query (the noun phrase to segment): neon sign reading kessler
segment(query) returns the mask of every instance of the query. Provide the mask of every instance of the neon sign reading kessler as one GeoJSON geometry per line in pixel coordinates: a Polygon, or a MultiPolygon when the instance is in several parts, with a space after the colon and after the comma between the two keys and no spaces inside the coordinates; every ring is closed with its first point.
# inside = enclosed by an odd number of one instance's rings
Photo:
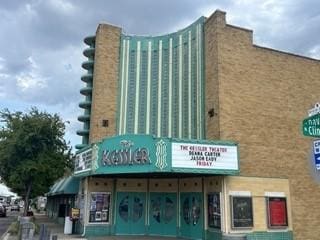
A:
{"type": "Polygon", "coordinates": [[[151,164],[151,162],[149,156],[149,152],[147,148],[136,148],[136,149],[132,151],[131,146],[133,146],[132,142],[131,144],[121,142],[121,145],[125,146],[124,147],[123,149],[114,150],[108,151],[110,150],[104,150],[102,154],[102,158],[101,162],[103,166],[132,165],[140,165],[151,164]]]}

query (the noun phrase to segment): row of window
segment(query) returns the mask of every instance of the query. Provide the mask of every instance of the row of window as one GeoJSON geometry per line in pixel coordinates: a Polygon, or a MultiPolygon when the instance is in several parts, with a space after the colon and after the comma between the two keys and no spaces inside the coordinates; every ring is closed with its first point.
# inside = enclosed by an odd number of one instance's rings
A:
{"type": "MultiPolygon", "coordinates": [[[[251,228],[254,226],[253,215],[253,210],[252,197],[248,196],[230,196],[231,214],[231,224],[232,228],[236,229],[251,228]]],[[[267,222],[269,228],[286,228],[288,225],[287,213],[286,198],[284,197],[266,197],[267,222]]],[[[208,195],[208,223],[209,227],[221,229],[220,197],[220,193],[213,193],[208,195]]]]}

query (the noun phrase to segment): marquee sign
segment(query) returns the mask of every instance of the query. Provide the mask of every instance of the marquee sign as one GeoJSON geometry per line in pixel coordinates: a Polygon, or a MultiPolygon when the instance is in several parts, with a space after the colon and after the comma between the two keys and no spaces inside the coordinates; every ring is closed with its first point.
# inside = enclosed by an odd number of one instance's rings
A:
{"type": "Polygon", "coordinates": [[[239,171],[238,160],[238,150],[236,145],[224,145],[210,144],[184,143],[172,142],[172,168],[180,168],[208,170],[232,170],[239,171]]]}
{"type": "Polygon", "coordinates": [[[97,144],[93,144],[90,148],[76,154],[75,161],[74,175],[75,174],[79,174],[83,175],[83,174],[87,175],[89,174],[91,170],[95,170],[98,166],[97,167],[97,162],[99,147],[97,144]]]}
{"type": "Polygon", "coordinates": [[[89,149],[84,150],[76,155],[75,169],[74,174],[88,175],[101,174],[149,173],[160,172],[170,173],[171,172],[190,172],[220,174],[236,174],[239,172],[238,155],[238,149],[236,144],[231,142],[226,143],[205,141],[185,141],[181,142],[168,138],[158,138],[151,135],[132,135],[128,134],[107,138],[100,142],[95,144],[89,149]]]}
{"type": "Polygon", "coordinates": [[[89,149],[84,151],[76,155],[75,162],[75,171],[74,169],[75,174],[85,172],[91,170],[92,164],[92,152],[93,154],[92,148],[89,149]]]}

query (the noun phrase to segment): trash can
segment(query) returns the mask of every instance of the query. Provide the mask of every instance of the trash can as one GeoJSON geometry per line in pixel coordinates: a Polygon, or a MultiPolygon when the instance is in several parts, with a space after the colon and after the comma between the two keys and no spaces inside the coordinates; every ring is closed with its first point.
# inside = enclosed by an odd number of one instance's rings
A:
{"type": "Polygon", "coordinates": [[[223,234],[222,236],[222,240],[245,240],[247,239],[245,234],[223,234]]]}
{"type": "Polygon", "coordinates": [[[31,222],[26,222],[21,225],[21,239],[33,239],[34,235],[35,228],[35,224],[31,222]]]}
{"type": "Polygon", "coordinates": [[[65,216],[64,230],[64,234],[72,234],[72,223],[73,225],[72,221],[68,215],[66,218],[65,216]]]}
{"type": "Polygon", "coordinates": [[[28,215],[27,217],[19,216],[18,219],[20,223],[21,226],[23,224],[31,221],[31,219],[28,215]]]}

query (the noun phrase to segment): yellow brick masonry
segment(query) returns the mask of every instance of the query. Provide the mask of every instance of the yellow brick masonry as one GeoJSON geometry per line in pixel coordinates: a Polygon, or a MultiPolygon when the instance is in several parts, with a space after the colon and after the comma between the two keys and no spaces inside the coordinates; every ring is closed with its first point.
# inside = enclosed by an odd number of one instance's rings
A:
{"type": "MultiPolygon", "coordinates": [[[[227,215],[231,217],[230,208],[230,202],[229,193],[232,191],[236,192],[239,191],[245,191],[250,192],[253,202],[253,208],[254,226],[252,231],[268,231],[267,215],[266,198],[265,193],[270,192],[283,193],[286,197],[287,201],[288,221],[288,227],[284,230],[292,230],[291,202],[289,185],[288,179],[272,178],[249,177],[225,177],[226,186],[227,201],[226,204],[227,215]]],[[[228,232],[233,230],[229,227],[231,226],[230,218],[228,218],[227,227],[228,225],[228,232]]]]}
{"type": "Polygon", "coordinates": [[[294,239],[319,239],[320,233],[320,184],[312,179],[309,161],[312,139],[303,136],[301,132],[301,121],[307,117],[307,110],[320,100],[320,61],[308,58],[257,46],[252,43],[252,31],[225,24],[225,12],[217,11],[205,23],[206,65],[206,113],[213,107],[217,115],[211,118],[206,117],[207,139],[233,140],[238,142],[240,147],[240,171],[242,176],[249,176],[283,178],[288,178],[290,185],[294,239]]]}
{"type": "Polygon", "coordinates": [[[89,141],[90,143],[98,141],[105,137],[116,135],[116,119],[118,82],[119,55],[120,39],[121,29],[112,25],[100,24],[98,27],[96,34],[95,53],[94,66],[93,85],[92,102],[90,124],[90,130],[89,141]],[[102,127],[102,120],[108,120],[108,127],[102,127]]]}

